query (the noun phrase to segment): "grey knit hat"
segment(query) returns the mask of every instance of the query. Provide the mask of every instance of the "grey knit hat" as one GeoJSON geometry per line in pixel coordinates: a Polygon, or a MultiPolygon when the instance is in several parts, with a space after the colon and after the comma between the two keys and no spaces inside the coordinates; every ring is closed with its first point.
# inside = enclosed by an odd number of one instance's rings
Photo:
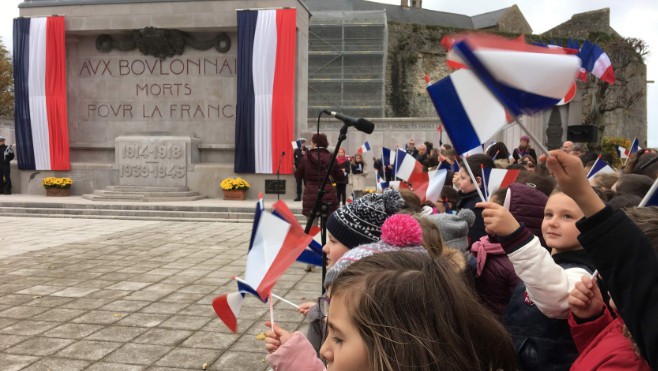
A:
{"type": "Polygon", "coordinates": [[[421,245],[423,241],[423,231],[418,221],[408,214],[398,214],[392,216],[385,221],[382,226],[381,241],[358,246],[345,253],[326,273],[324,284],[327,289],[332,284],[343,270],[355,262],[365,257],[384,252],[397,251],[410,251],[428,254],[427,250],[421,245]]]}
{"type": "Polygon", "coordinates": [[[446,246],[458,249],[463,252],[467,251],[469,246],[467,238],[469,229],[473,224],[475,220],[475,215],[473,211],[469,209],[462,209],[456,214],[449,214],[445,213],[435,214],[428,216],[439,228],[443,241],[446,246]]]}
{"type": "Polygon", "coordinates": [[[380,239],[381,231],[381,226],[388,217],[399,212],[404,205],[404,201],[398,191],[386,189],[383,194],[368,194],[336,210],[329,218],[327,222],[327,230],[342,244],[351,249],[359,245],[375,242],[380,239]]]}

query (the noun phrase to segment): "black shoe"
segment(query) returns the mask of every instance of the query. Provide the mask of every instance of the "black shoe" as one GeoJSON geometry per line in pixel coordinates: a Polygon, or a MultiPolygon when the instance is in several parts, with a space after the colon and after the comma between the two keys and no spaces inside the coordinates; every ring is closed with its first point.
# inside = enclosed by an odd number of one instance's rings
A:
{"type": "Polygon", "coordinates": [[[298,202],[296,201],[301,201],[301,197],[298,197],[293,200],[295,201],[298,202]]]}

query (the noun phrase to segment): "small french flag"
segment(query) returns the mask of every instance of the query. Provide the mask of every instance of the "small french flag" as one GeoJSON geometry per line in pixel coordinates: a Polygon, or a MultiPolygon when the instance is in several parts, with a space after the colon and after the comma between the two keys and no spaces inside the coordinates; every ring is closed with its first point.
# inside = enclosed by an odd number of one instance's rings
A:
{"type": "Polygon", "coordinates": [[[483,168],[483,181],[485,190],[487,195],[487,199],[500,188],[508,187],[515,182],[520,172],[519,168],[510,170],[493,168],[483,168]]]}
{"type": "Polygon", "coordinates": [[[381,191],[380,192],[387,188],[389,188],[389,182],[384,181],[378,174],[376,177],[376,179],[377,191],[381,191]]]}
{"type": "Polygon", "coordinates": [[[484,142],[493,136],[506,122],[505,110],[496,98],[478,78],[472,71],[465,69],[460,69],[449,76],[427,87],[428,92],[447,133],[457,153],[462,154],[480,146],[484,142]]]}
{"type": "Polygon", "coordinates": [[[292,148],[295,149],[301,149],[302,147],[302,142],[298,140],[294,140],[296,141],[292,141],[292,148]]]}
{"type": "Polygon", "coordinates": [[[599,156],[588,173],[587,178],[590,179],[599,173],[613,173],[617,172],[613,169],[599,156]]]}
{"type": "Polygon", "coordinates": [[[221,295],[212,300],[212,306],[218,316],[233,332],[237,332],[237,320],[244,295],[250,293],[265,302],[269,299],[272,288],[278,279],[311,243],[312,237],[306,235],[299,223],[283,201],[278,201],[275,205],[272,213],[264,211],[262,201],[258,202],[254,219],[254,226],[247,256],[245,279],[238,282],[238,292],[221,295]]]}
{"type": "Polygon", "coordinates": [[[632,143],[631,146],[630,151],[629,149],[628,156],[629,156],[637,152],[641,149],[639,146],[639,142],[638,138],[635,138],[632,143]]]}
{"type": "Polygon", "coordinates": [[[621,146],[617,145],[615,145],[615,148],[619,158],[622,159],[627,159],[629,154],[629,150],[621,146]]]}
{"type": "Polygon", "coordinates": [[[371,149],[369,142],[366,141],[358,150],[358,153],[365,153],[370,151],[371,149]]]}
{"type": "Polygon", "coordinates": [[[522,114],[532,114],[553,106],[565,97],[566,93],[572,86],[580,66],[580,60],[577,56],[567,54],[561,49],[545,48],[527,44],[497,36],[479,34],[465,36],[462,40],[455,43],[453,48],[483,83],[511,114],[518,116],[522,114]]]}
{"type": "MultiPolygon", "coordinates": [[[[441,169],[439,170],[433,170],[428,173],[429,181],[425,193],[422,198],[421,196],[421,201],[429,201],[436,202],[440,199],[441,193],[446,181],[447,175],[447,169],[441,169]]],[[[414,193],[416,193],[417,186],[414,186],[414,193]]]]}
{"type": "Polygon", "coordinates": [[[657,178],[648,192],[642,200],[638,206],[641,207],[658,206],[658,178],[657,178]]]}
{"type": "Polygon", "coordinates": [[[401,179],[408,182],[413,184],[413,180],[422,180],[424,173],[426,179],[428,174],[423,172],[423,165],[419,162],[412,156],[404,151],[398,148],[397,152],[396,165],[397,171],[396,176],[401,179]]]}
{"type": "Polygon", "coordinates": [[[578,55],[582,61],[582,66],[588,71],[600,79],[612,85],[615,81],[615,74],[610,60],[607,54],[597,45],[586,40],[585,40],[578,55]]]}

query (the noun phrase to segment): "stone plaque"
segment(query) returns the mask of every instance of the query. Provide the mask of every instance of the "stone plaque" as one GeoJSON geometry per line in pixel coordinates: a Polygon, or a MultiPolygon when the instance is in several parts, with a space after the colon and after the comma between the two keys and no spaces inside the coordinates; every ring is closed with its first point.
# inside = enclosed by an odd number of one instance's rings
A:
{"type": "Polygon", "coordinates": [[[116,161],[119,173],[119,184],[134,186],[155,186],[164,187],[187,186],[188,145],[191,139],[182,137],[163,137],[135,136],[133,137],[118,137],[116,143],[116,161]]]}

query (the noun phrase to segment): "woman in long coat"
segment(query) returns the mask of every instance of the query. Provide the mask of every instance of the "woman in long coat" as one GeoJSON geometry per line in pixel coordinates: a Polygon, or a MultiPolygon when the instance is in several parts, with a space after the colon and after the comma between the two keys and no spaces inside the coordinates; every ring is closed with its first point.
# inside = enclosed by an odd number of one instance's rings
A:
{"type": "MultiPolygon", "coordinates": [[[[305,186],[302,199],[302,203],[303,209],[302,214],[309,217],[316,199],[319,188],[330,162],[332,155],[327,149],[328,141],[325,134],[314,134],[311,141],[312,147],[301,160],[300,165],[295,172],[296,179],[305,179],[305,186]]],[[[338,207],[338,201],[336,191],[330,178],[325,187],[325,193],[322,201],[329,206],[328,215],[331,215],[338,207]]],[[[330,174],[334,181],[343,181],[344,177],[343,171],[336,162],[332,168],[330,174]]]]}

